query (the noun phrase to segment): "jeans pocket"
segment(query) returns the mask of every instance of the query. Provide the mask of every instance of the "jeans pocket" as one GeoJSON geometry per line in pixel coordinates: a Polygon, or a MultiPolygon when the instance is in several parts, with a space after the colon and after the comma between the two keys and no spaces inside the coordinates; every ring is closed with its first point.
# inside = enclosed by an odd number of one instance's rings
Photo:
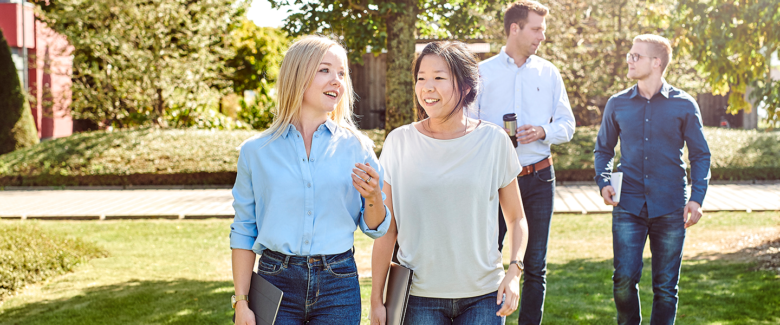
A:
{"type": "Polygon", "coordinates": [[[263,255],[258,262],[257,273],[267,275],[275,275],[280,273],[283,269],[282,261],[277,260],[263,255]]]}
{"type": "Polygon", "coordinates": [[[552,166],[545,169],[538,171],[534,172],[534,178],[538,181],[546,184],[555,181],[555,174],[552,166]]]}
{"type": "Polygon", "coordinates": [[[358,273],[356,263],[354,257],[350,257],[333,263],[328,263],[328,271],[336,277],[344,278],[353,277],[357,277],[358,273]]]}

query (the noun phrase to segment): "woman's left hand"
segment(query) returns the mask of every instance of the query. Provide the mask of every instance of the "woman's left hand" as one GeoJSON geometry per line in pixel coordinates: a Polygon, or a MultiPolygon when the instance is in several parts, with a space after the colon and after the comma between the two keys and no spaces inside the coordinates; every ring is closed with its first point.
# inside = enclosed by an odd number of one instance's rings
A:
{"type": "Polygon", "coordinates": [[[379,176],[376,170],[368,164],[357,163],[353,169],[352,179],[353,181],[353,186],[356,188],[363,198],[374,203],[381,204],[382,202],[382,193],[379,184],[379,176]]]}
{"type": "Polygon", "coordinates": [[[498,316],[506,316],[510,315],[517,310],[519,303],[519,284],[520,272],[519,268],[510,265],[509,271],[507,271],[499,287],[497,295],[497,304],[501,304],[503,299],[504,304],[496,314],[498,316]]]}

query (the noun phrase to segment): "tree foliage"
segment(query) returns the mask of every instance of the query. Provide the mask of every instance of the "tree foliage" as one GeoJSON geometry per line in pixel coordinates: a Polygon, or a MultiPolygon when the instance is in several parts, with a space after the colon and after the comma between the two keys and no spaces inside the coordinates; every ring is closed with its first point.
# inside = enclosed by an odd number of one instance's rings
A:
{"type": "Polygon", "coordinates": [[[768,112],[768,120],[773,124],[780,121],[780,80],[772,80],[770,74],[770,55],[780,50],[780,1],[774,0],[680,0],[678,5],[667,12],[675,17],[669,33],[675,36],[678,46],[692,55],[700,63],[697,67],[711,87],[714,94],[729,94],[729,112],[735,113],[743,109],[750,111],[751,105],[744,98],[749,86],[753,88],[749,99],[764,102],[768,112]]]}
{"type": "Polygon", "coordinates": [[[276,28],[258,27],[251,21],[244,18],[238,28],[231,31],[230,43],[236,54],[227,61],[227,66],[235,71],[232,75],[233,89],[237,94],[242,94],[244,90],[253,90],[262,95],[269,96],[278,76],[280,66],[289,41],[284,32],[276,28]]]}
{"type": "Polygon", "coordinates": [[[37,144],[39,140],[37,136],[37,130],[34,122],[29,104],[20,82],[16,67],[13,61],[10,48],[1,30],[0,33],[0,155],[37,144]]]}
{"type": "Polygon", "coordinates": [[[430,0],[408,0],[392,1],[370,0],[320,0],[312,1],[292,0],[269,0],[274,7],[289,5],[297,6],[299,12],[290,15],[283,29],[293,36],[317,33],[335,35],[341,39],[348,51],[351,62],[362,62],[362,55],[368,47],[375,55],[386,49],[388,56],[386,89],[386,128],[387,132],[399,126],[412,122],[414,117],[413,90],[414,79],[411,73],[416,36],[461,37],[478,35],[485,30],[479,24],[481,14],[494,2],[459,0],[448,1],[430,0]]]}
{"type": "MultiPolygon", "coordinates": [[[[59,1],[40,1],[41,17],[52,29],[65,36],[75,48],[73,64],[73,102],[71,106],[76,118],[85,118],[102,123],[123,126],[153,123],[161,125],[173,124],[183,126],[196,125],[211,117],[207,109],[217,107],[220,98],[231,85],[229,75],[233,72],[224,63],[233,56],[226,37],[244,13],[246,3],[242,0],[109,0],[99,1],[63,0],[59,1]]],[[[217,119],[218,126],[229,122],[221,122],[217,119]]]]}

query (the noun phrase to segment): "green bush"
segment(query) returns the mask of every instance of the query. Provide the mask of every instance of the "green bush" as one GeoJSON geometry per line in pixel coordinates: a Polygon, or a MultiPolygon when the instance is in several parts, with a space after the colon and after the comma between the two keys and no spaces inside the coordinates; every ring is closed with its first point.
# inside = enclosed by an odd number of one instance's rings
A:
{"type": "MultiPolygon", "coordinates": [[[[234,182],[238,152],[235,148],[246,139],[257,134],[257,130],[179,130],[143,128],[109,132],[99,131],[79,134],[42,143],[35,146],[0,156],[0,186],[124,185],[230,185],[234,182]]],[[[712,154],[712,180],[780,180],[780,132],[769,132],[704,128],[712,154]]],[[[570,143],[551,146],[558,179],[564,181],[590,181],[593,177],[593,148],[598,129],[594,127],[579,127],[570,143]]],[[[376,145],[374,149],[379,157],[383,146],[384,130],[364,130],[376,145]]]]}
{"type": "Polygon", "coordinates": [[[1,30],[0,32],[0,155],[22,148],[33,146],[39,142],[37,135],[37,131],[28,102],[21,85],[12,57],[10,49],[1,30]]]}
{"type": "Polygon", "coordinates": [[[253,129],[260,130],[268,128],[273,121],[274,115],[273,111],[276,104],[272,97],[262,94],[261,94],[253,101],[247,103],[243,98],[239,100],[240,109],[237,113],[239,119],[244,122],[250,125],[253,129]]]}
{"type": "Polygon", "coordinates": [[[65,237],[52,232],[40,230],[36,224],[20,223],[1,223],[0,228],[0,300],[30,283],[39,282],[60,274],[71,271],[76,265],[92,258],[108,256],[106,252],[95,245],[76,238],[65,237]]]}

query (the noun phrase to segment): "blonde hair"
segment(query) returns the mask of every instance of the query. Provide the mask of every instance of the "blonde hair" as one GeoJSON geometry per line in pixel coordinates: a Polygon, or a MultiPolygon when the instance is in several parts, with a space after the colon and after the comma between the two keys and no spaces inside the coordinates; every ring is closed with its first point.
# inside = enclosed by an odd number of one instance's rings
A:
{"type": "MultiPolygon", "coordinates": [[[[342,46],[335,41],[325,37],[312,35],[304,37],[293,43],[283,58],[276,85],[277,95],[277,103],[274,120],[269,128],[256,137],[273,136],[266,143],[270,143],[285,133],[291,123],[298,122],[305,92],[311,84],[315,76],[317,70],[327,51],[334,46],[344,50],[342,46]]],[[[356,127],[352,109],[355,97],[348,70],[344,77],[345,92],[333,112],[328,113],[328,117],[341,127],[345,128],[356,136],[362,145],[369,149],[374,146],[373,141],[356,127]]],[[[344,51],[343,61],[344,67],[348,69],[346,51],[344,51]]]]}
{"type": "Polygon", "coordinates": [[[666,38],[658,35],[649,34],[637,35],[633,40],[633,43],[640,42],[646,43],[650,45],[651,56],[658,57],[661,61],[662,74],[663,72],[664,74],[668,65],[672,60],[672,49],[670,41],[666,38]]]}

